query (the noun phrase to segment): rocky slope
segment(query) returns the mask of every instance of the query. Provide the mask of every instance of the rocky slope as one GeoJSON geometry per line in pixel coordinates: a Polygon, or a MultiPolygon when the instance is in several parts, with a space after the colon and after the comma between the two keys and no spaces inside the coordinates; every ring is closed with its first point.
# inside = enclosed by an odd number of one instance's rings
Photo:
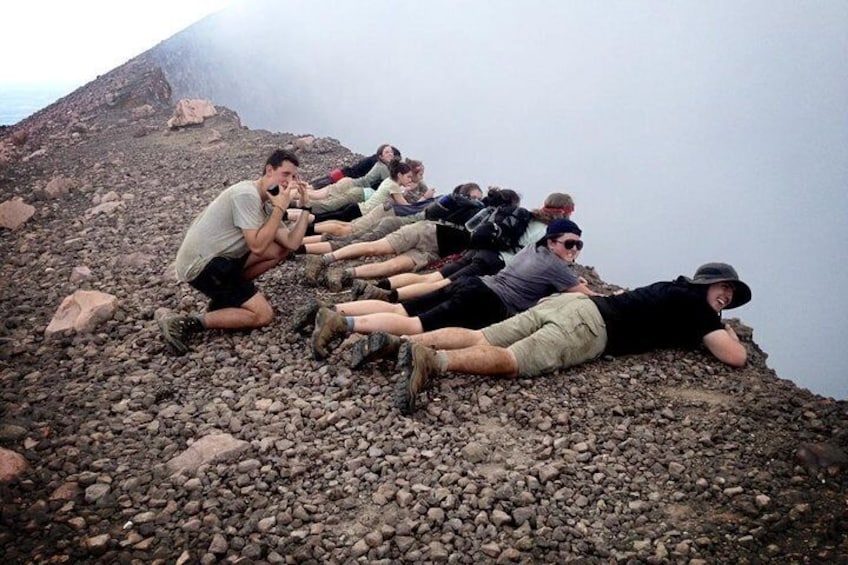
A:
{"type": "MultiPolygon", "coordinates": [[[[9,563],[118,562],[150,563],[415,561],[494,562],[808,563],[848,561],[845,458],[848,405],[814,395],[773,374],[755,343],[749,341],[752,361],[744,370],[731,370],[704,354],[674,351],[598,362],[536,380],[494,380],[454,375],[437,383],[414,418],[402,418],[390,405],[396,372],[388,361],[366,371],[350,372],[342,350],[327,363],[312,361],[305,340],[286,332],[285,318],[315,290],[301,286],[299,261],[286,262],[259,281],[280,318],[261,332],[207,335],[183,358],[167,354],[153,318],[160,307],[189,312],[205,306],[197,294],[174,281],[168,270],[188,221],[222,188],[242,178],[257,176],[270,149],[297,142],[293,134],[246,130],[227,108],[198,127],[172,131],[164,125],[175,107],[163,74],[143,55],[15,126],[0,130],[0,202],[19,196],[37,209],[21,229],[0,231],[4,259],[0,292],[0,446],[25,458],[28,469],[0,487],[0,551],[9,563]],[[118,313],[91,333],[45,338],[45,328],[62,299],[80,287],[117,295],[118,313]],[[74,267],[87,266],[93,275],[71,284],[69,277],[74,267]],[[218,447],[220,456],[197,466],[203,448],[218,447]]],[[[297,143],[306,177],[356,157],[332,139],[297,143]]]]}

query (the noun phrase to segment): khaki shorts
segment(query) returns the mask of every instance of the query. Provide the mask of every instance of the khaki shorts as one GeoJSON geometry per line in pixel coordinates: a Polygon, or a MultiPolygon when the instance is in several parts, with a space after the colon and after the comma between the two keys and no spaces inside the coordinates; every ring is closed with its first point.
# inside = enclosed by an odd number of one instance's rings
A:
{"type": "Polygon", "coordinates": [[[533,308],[483,330],[483,335],[491,345],[508,348],[514,355],[518,363],[519,376],[537,376],[583,363],[599,356],[606,348],[607,336],[605,324],[595,304],[585,295],[578,293],[566,293],[552,296],[541,301],[533,308]]]}
{"type": "Polygon", "coordinates": [[[413,261],[415,270],[420,270],[439,258],[436,234],[436,224],[428,221],[420,221],[404,227],[386,236],[387,242],[397,254],[407,257],[413,261]]]}
{"type": "Polygon", "coordinates": [[[375,228],[383,218],[394,216],[394,210],[391,205],[387,211],[382,205],[376,207],[363,216],[351,222],[352,234],[362,234],[375,228]]]}
{"type": "Polygon", "coordinates": [[[353,186],[343,190],[339,190],[334,194],[332,190],[327,198],[322,200],[316,200],[311,203],[313,213],[325,213],[337,210],[349,204],[360,203],[364,201],[364,193],[361,187],[353,186]]]}

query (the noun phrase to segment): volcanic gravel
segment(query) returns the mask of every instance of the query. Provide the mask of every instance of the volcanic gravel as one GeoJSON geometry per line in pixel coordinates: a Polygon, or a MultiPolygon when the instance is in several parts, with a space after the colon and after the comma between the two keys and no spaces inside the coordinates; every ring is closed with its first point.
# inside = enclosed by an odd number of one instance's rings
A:
{"type": "Polygon", "coordinates": [[[175,281],[170,265],[189,222],[220,190],[241,179],[258,177],[266,156],[276,147],[296,146],[307,178],[357,158],[334,140],[249,130],[226,108],[201,126],[172,131],[164,125],[175,107],[162,75],[142,56],[0,134],[9,156],[0,172],[2,202],[18,195],[36,207],[36,213],[20,230],[0,232],[4,260],[0,290],[0,446],[25,456],[30,470],[0,489],[0,552],[8,563],[202,563],[389,562],[778,563],[845,562],[848,558],[845,463],[838,457],[816,463],[795,456],[799,446],[825,444],[842,454],[848,446],[848,405],[801,390],[769,369],[749,330],[738,324],[752,355],[747,368],[732,370],[704,353],[667,352],[599,361],[543,378],[510,380],[451,375],[436,382],[413,417],[402,417],[391,404],[397,373],[391,360],[354,372],[347,368],[347,350],[340,347],[327,363],[312,360],[307,339],[288,332],[287,320],[295,308],[316,293],[333,302],[347,297],[302,285],[302,261],[286,261],[257,281],[279,315],[270,326],[253,332],[206,332],[187,355],[174,358],[163,344],[154,318],[165,311],[188,313],[203,310],[206,301],[188,286],[175,281]],[[62,299],[80,287],[117,295],[120,310],[92,333],[45,338],[46,327],[62,299]],[[167,463],[210,434],[230,438],[242,446],[230,456],[176,475],[167,463]],[[47,199],[43,188],[59,175],[73,181],[70,194],[47,199]],[[116,197],[122,204],[113,212],[87,216],[96,203],[116,197]],[[75,284],[68,279],[74,266],[89,266],[93,276],[75,284]],[[151,112],[131,112],[149,103],[151,112]]]}

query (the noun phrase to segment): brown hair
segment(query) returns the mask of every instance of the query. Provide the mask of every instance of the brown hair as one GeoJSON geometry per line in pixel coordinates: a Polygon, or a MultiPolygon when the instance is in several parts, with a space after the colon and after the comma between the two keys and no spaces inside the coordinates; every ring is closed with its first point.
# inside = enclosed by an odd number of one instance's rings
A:
{"type": "Polygon", "coordinates": [[[574,209],[574,202],[571,196],[565,193],[551,193],[544,201],[543,207],[535,209],[531,212],[533,218],[543,223],[547,224],[556,219],[563,218],[568,219],[574,209]]]}

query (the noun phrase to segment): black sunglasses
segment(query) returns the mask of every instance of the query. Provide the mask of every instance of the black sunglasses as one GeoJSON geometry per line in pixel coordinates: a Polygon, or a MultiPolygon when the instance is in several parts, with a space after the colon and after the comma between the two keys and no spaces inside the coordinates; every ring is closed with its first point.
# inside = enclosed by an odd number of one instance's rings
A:
{"type": "Polygon", "coordinates": [[[574,249],[576,247],[577,250],[582,250],[584,243],[582,240],[563,240],[565,241],[557,240],[551,240],[555,243],[562,244],[565,249],[570,250],[574,249]]]}

